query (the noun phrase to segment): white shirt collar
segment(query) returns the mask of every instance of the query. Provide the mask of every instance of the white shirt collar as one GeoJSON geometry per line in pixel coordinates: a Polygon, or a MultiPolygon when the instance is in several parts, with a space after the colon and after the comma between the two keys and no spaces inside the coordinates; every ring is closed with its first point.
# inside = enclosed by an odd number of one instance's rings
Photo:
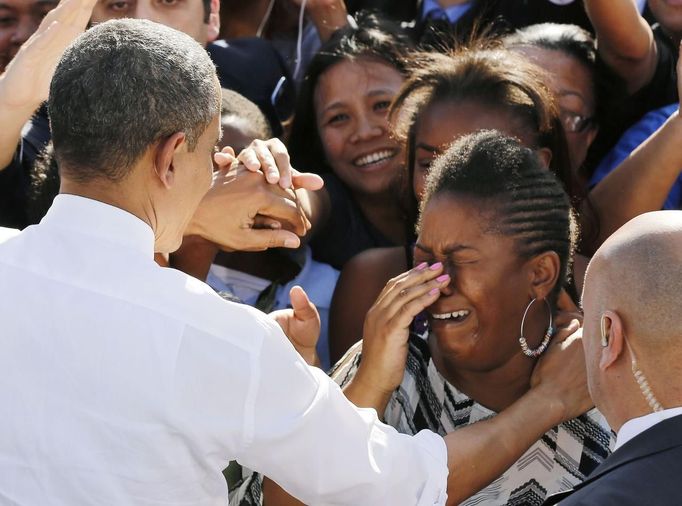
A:
{"type": "Polygon", "coordinates": [[[614,451],[635,437],[657,424],[665,420],[682,414],[682,407],[676,407],[657,412],[651,413],[643,416],[631,419],[624,423],[618,433],[614,451]]]}
{"type": "Polygon", "coordinates": [[[138,217],[123,209],[92,199],[80,196],[67,194],[58,194],[48,212],[40,223],[49,226],[53,226],[100,238],[113,243],[136,250],[153,258],[155,240],[153,231],[149,225],[138,217]]]}

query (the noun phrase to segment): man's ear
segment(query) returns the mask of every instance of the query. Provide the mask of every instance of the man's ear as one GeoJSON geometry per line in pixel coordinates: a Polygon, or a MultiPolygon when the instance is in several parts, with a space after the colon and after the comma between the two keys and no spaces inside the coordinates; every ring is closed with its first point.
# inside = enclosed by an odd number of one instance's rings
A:
{"type": "Polygon", "coordinates": [[[175,174],[174,159],[179,150],[185,146],[186,136],[184,132],[176,132],[170,136],[160,140],[156,146],[154,160],[154,169],[156,176],[160,182],[166,189],[170,189],[174,182],[175,174]]]}
{"type": "Polygon", "coordinates": [[[555,286],[558,280],[560,268],[560,260],[556,252],[552,251],[548,251],[540,254],[532,258],[529,264],[529,273],[531,277],[531,297],[538,299],[545,299],[551,292],[555,286]]]}
{"type": "Polygon", "coordinates": [[[541,165],[545,168],[549,169],[551,161],[553,157],[553,154],[550,148],[545,147],[536,150],[536,153],[540,161],[541,165]]]}
{"type": "Polygon", "coordinates": [[[220,29],[220,0],[210,0],[210,10],[208,18],[207,28],[207,43],[213,42],[219,37],[220,29]]]}
{"type": "Polygon", "coordinates": [[[623,350],[623,324],[621,319],[618,314],[612,311],[605,311],[601,317],[600,326],[600,332],[604,333],[601,337],[601,350],[599,366],[603,372],[616,362],[621,355],[623,350]]]}

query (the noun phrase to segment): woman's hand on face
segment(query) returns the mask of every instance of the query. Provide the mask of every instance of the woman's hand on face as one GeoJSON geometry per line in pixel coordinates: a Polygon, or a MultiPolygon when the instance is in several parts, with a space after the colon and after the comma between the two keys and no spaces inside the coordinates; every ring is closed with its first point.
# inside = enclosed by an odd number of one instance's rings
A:
{"type": "Polygon", "coordinates": [[[440,292],[450,281],[449,275],[443,273],[443,267],[440,262],[430,266],[425,262],[410,270],[390,280],[368,312],[364,322],[363,337],[362,359],[356,379],[368,388],[376,389],[381,395],[388,396],[398,387],[403,377],[408,347],[409,328],[414,318],[422,311],[438,299],[440,292]]]}
{"type": "Polygon", "coordinates": [[[219,167],[225,167],[237,161],[245,166],[248,170],[253,172],[262,171],[267,182],[271,184],[277,184],[286,189],[292,188],[314,191],[322,188],[323,182],[319,175],[310,173],[300,173],[291,166],[288,151],[282,142],[278,138],[264,140],[255,140],[236,156],[230,147],[224,148],[220,153],[216,153],[214,158],[219,167]]]}
{"type": "Polygon", "coordinates": [[[531,379],[531,388],[542,393],[548,404],[559,409],[561,414],[560,419],[564,421],[577,417],[592,408],[594,404],[589,396],[584,354],[582,344],[582,329],[577,319],[572,319],[560,329],[547,350],[539,360],[535,367],[531,379]]]}

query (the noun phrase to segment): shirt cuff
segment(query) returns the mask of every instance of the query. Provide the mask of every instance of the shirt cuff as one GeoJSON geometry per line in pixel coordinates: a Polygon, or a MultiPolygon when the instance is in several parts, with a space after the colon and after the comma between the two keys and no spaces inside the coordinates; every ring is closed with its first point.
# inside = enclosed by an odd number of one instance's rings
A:
{"type": "Polygon", "coordinates": [[[447,464],[447,448],[444,439],[440,436],[429,430],[422,430],[413,437],[424,451],[425,457],[430,462],[423,462],[431,470],[429,479],[425,487],[425,491],[418,504],[420,506],[430,506],[434,505],[443,506],[446,504],[447,496],[447,480],[449,472],[447,464]]]}

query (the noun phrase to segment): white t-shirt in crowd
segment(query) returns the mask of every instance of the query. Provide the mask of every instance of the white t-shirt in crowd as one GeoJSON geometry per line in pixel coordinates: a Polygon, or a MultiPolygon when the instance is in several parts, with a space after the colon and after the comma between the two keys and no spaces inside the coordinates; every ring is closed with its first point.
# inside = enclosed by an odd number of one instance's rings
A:
{"type": "Polygon", "coordinates": [[[224,301],[203,283],[176,270],[158,267],[153,260],[154,236],[150,226],[126,211],[81,196],[59,195],[43,221],[0,245],[0,502],[19,505],[225,505],[228,490],[221,472],[231,459],[271,477],[308,504],[444,504],[447,473],[444,440],[428,431],[410,438],[379,422],[373,410],[355,408],[322,372],[306,365],[274,322],[253,308],[224,301]]]}

